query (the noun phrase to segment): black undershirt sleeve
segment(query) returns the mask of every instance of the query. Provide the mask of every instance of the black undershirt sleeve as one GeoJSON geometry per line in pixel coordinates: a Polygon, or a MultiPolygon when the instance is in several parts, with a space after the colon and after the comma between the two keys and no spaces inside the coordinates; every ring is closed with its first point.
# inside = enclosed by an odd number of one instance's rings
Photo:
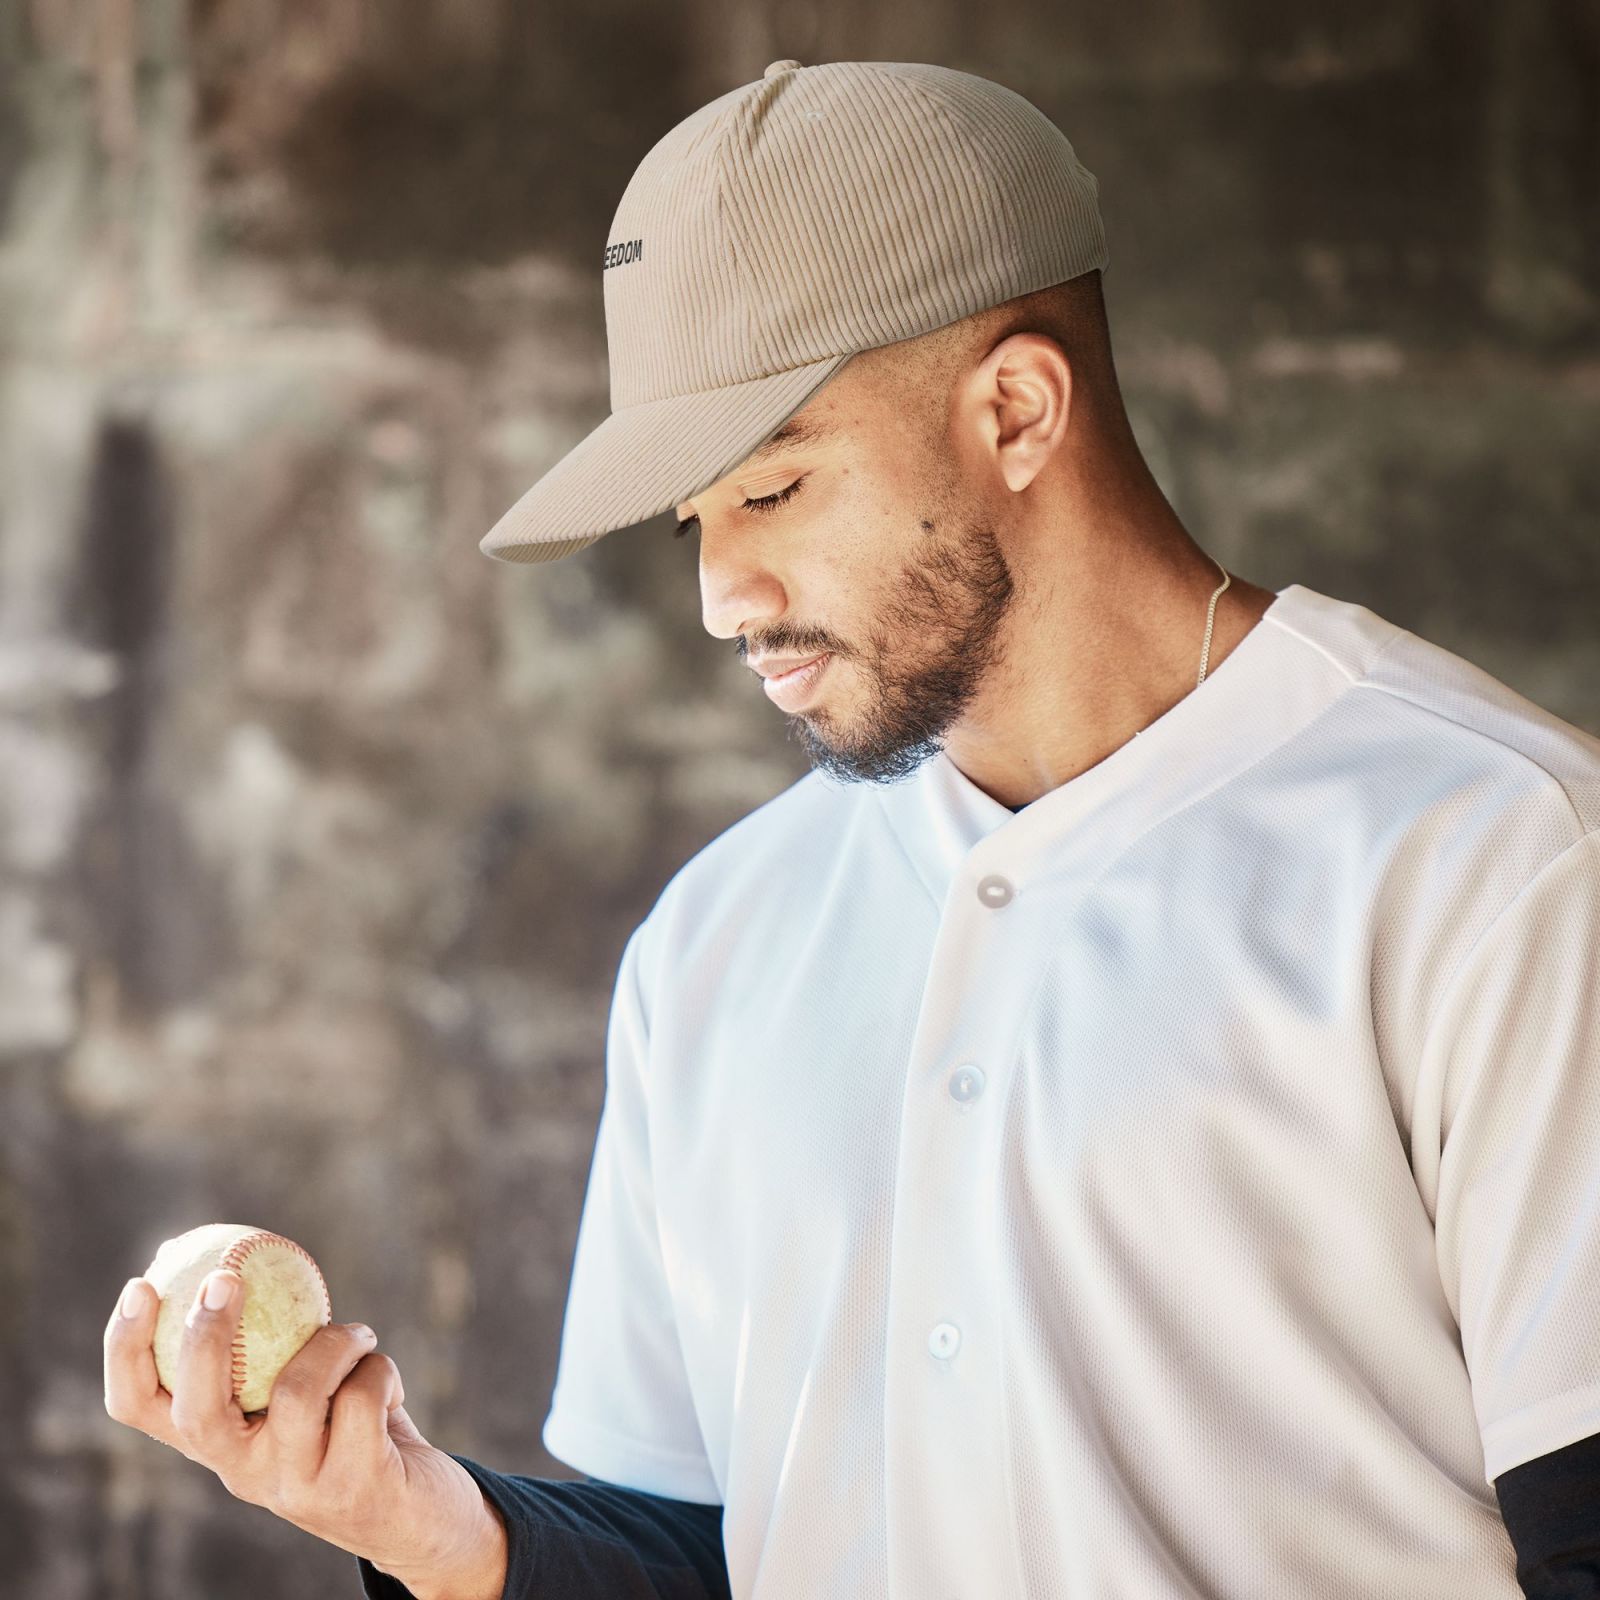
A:
{"type": "Polygon", "coordinates": [[[1516,1576],[1528,1600],[1600,1600],[1600,1437],[1597,1433],[1507,1470],[1494,1481],[1503,1519],[1517,1555],[1516,1576]]]}
{"type": "MultiPolygon", "coordinates": [[[[498,1473],[467,1457],[453,1454],[504,1517],[508,1539],[508,1573],[501,1600],[731,1600],[722,1536],[722,1506],[672,1499],[594,1479],[560,1480],[498,1473]]],[[[411,1591],[363,1558],[356,1560],[367,1600],[411,1600],[411,1591]]]]}

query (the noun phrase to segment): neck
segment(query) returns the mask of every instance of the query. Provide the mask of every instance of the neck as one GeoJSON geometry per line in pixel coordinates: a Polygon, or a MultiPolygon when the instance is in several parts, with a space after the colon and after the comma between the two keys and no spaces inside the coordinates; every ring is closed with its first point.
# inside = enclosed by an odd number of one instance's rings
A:
{"type": "MultiPolygon", "coordinates": [[[[974,784],[1014,811],[1097,764],[1195,689],[1210,598],[1223,581],[1223,570],[1181,527],[1168,507],[1169,525],[1158,538],[1100,527],[1093,538],[1019,541],[1017,551],[1008,551],[1019,590],[1007,620],[1004,651],[985,685],[945,744],[950,759],[974,784]]],[[[1233,576],[1216,604],[1206,675],[1215,672],[1276,597],[1274,592],[1233,576]]]]}

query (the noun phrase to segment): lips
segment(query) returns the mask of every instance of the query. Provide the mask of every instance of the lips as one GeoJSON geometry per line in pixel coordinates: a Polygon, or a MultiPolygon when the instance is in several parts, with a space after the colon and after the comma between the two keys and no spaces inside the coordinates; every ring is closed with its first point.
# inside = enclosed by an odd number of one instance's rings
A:
{"type": "Polygon", "coordinates": [[[824,651],[809,658],[796,658],[787,664],[774,658],[766,659],[753,664],[755,670],[764,678],[777,678],[802,668],[816,661],[824,651]]]}
{"type": "Polygon", "coordinates": [[[826,653],[787,672],[765,678],[764,687],[767,696],[784,710],[793,711],[803,704],[831,662],[831,654],[826,653]]]}

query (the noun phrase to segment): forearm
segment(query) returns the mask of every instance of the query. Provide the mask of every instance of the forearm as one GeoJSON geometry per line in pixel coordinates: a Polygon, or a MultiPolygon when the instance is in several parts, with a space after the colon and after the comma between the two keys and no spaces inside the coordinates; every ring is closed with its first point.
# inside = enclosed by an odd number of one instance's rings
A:
{"type": "Polygon", "coordinates": [[[462,1576],[455,1581],[501,1583],[494,1589],[411,1588],[362,1559],[359,1574],[368,1600],[731,1600],[722,1539],[720,1506],[674,1500],[594,1480],[556,1480],[497,1473],[464,1456],[454,1456],[476,1479],[505,1541],[503,1569],[462,1576]]]}

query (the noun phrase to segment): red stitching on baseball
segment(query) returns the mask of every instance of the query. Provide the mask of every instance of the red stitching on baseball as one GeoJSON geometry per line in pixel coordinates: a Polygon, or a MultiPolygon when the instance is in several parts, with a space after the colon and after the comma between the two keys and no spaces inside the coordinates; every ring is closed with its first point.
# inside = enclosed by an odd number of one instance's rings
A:
{"type": "MultiPolygon", "coordinates": [[[[242,1262],[257,1250],[267,1245],[281,1245],[296,1253],[310,1264],[322,1295],[324,1323],[331,1320],[331,1301],[326,1283],[314,1258],[296,1241],[267,1230],[258,1230],[243,1236],[228,1248],[220,1261],[218,1270],[239,1271],[242,1280],[242,1262]]],[[[247,1376],[242,1313],[232,1348],[232,1398],[237,1402],[241,1397],[247,1376]]]]}

